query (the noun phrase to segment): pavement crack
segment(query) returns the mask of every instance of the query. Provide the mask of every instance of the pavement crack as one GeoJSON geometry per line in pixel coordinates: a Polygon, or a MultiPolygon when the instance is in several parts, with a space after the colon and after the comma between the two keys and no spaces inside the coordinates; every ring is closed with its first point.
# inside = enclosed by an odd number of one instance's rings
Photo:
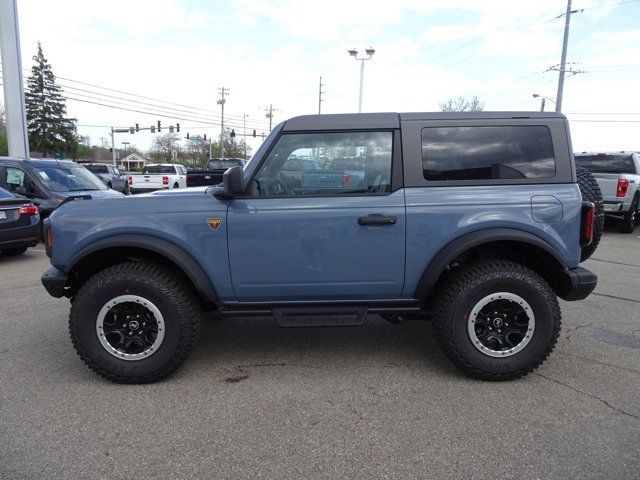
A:
{"type": "Polygon", "coordinates": [[[578,393],[590,398],[598,401],[610,409],[620,414],[625,415],[640,421],[640,416],[633,414],[611,404],[607,401],[597,396],[579,389],[567,383],[561,381],[536,372],[534,372],[534,375],[541,377],[547,380],[566,387],[578,393]]]}
{"type": "Polygon", "coordinates": [[[614,264],[626,266],[631,267],[640,268],[640,265],[633,264],[615,261],[591,257],[590,261],[591,260],[601,262],[614,264]]]}
{"type": "Polygon", "coordinates": [[[575,326],[568,329],[567,329],[565,337],[567,342],[571,340],[572,336],[576,331],[587,328],[591,328],[595,322],[591,322],[587,324],[580,324],[575,326]]]}
{"type": "Polygon", "coordinates": [[[600,296],[614,299],[619,300],[627,301],[636,303],[640,303],[640,300],[623,297],[595,292],[592,292],[591,295],[600,296]]]}

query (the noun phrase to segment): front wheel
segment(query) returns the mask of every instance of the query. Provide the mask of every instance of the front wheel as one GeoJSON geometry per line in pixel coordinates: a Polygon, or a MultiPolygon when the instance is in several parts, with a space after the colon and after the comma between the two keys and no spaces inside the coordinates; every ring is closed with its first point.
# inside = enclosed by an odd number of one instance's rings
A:
{"type": "Polygon", "coordinates": [[[560,331],[561,313],[555,293],[541,277],[526,267],[508,261],[490,261],[463,267],[452,273],[436,294],[433,311],[436,338],[447,357],[461,370],[473,377],[488,380],[509,380],[521,377],[533,371],[545,360],[554,348],[560,331]]]}
{"type": "Polygon", "coordinates": [[[71,339],[78,354],[93,371],[110,380],[121,383],[145,383],[157,381],[172,373],[185,359],[192,348],[198,333],[200,315],[197,298],[186,281],[162,265],[146,262],[128,262],[108,268],[91,277],[79,290],[73,301],[69,321],[71,339]]]}

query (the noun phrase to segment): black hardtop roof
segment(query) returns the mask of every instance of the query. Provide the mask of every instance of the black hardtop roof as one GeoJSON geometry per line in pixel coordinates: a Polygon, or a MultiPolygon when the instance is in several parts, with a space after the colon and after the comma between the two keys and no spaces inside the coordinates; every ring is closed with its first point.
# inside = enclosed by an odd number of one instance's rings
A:
{"type": "Polygon", "coordinates": [[[71,160],[64,159],[46,158],[23,159],[12,157],[0,157],[0,165],[14,165],[18,166],[22,164],[30,165],[38,167],[50,166],[54,165],[75,166],[80,165],[71,160]]]}
{"type": "Polygon", "coordinates": [[[346,129],[352,128],[365,129],[388,129],[399,128],[400,121],[423,120],[457,120],[508,119],[537,118],[545,119],[550,118],[566,118],[563,114],[554,112],[512,111],[484,111],[480,112],[415,112],[399,113],[393,112],[371,113],[364,113],[308,115],[294,117],[285,121],[283,131],[346,129]]]}

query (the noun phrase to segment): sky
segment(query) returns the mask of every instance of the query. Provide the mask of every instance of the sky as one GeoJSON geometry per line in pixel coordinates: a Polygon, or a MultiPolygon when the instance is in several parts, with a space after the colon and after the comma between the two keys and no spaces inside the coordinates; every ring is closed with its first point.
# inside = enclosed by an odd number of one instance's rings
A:
{"type": "MultiPolygon", "coordinates": [[[[23,68],[30,71],[38,40],[68,98],[68,113],[78,120],[79,133],[90,136],[93,145],[108,139],[109,127],[150,126],[160,119],[163,126],[180,123],[182,135],[220,135],[219,87],[230,89],[225,105],[225,124],[242,134],[245,114],[247,132],[268,133],[269,125],[264,109],[273,106],[273,125],[295,115],[318,113],[319,78],[323,78],[322,113],[357,112],[360,63],[349,56],[346,49],[376,49],[372,59],[365,62],[363,111],[438,111],[440,102],[452,97],[480,97],[487,110],[540,110],[540,98],[533,98],[533,93],[548,97],[546,109],[554,109],[558,72],[549,69],[560,64],[566,0],[426,0],[364,1],[248,0],[226,1],[182,0],[113,0],[106,2],[79,0],[18,0],[23,68]]],[[[574,151],[640,150],[640,0],[573,0],[571,23],[567,61],[572,70],[583,72],[567,76],[562,110],[570,120],[574,151]]],[[[148,148],[153,136],[148,132],[116,135],[116,144],[125,141],[142,149],[148,148]]],[[[255,151],[261,139],[248,138],[255,151]]]]}

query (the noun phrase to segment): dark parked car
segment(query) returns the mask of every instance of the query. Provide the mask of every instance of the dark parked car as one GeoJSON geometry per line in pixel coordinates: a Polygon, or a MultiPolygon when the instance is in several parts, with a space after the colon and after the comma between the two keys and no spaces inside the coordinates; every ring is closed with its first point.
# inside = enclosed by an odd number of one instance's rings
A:
{"type": "Polygon", "coordinates": [[[80,165],[68,160],[42,159],[24,160],[6,157],[0,157],[0,187],[31,200],[38,208],[41,218],[46,218],[62,203],[71,197],[85,196],[89,195],[93,198],[110,198],[123,197],[122,193],[109,189],[90,172],[80,165]]]}
{"type": "Polygon", "coordinates": [[[240,158],[211,158],[206,164],[204,169],[189,169],[187,174],[186,185],[188,187],[192,187],[214,185],[221,183],[224,172],[230,168],[237,166],[243,167],[246,162],[240,158]]]}
{"type": "Polygon", "coordinates": [[[4,189],[0,188],[0,253],[7,255],[19,255],[25,252],[29,246],[33,246],[38,242],[40,227],[39,228],[40,219],[37,207],[29,200],[15,195],[4,189]]]}
{"type": "Polygon", "coordinates": [[[112,165],[95,163],[93,164],[84,164],[83,166],[99,178],[108,188],[127,194],[129,189],[126,177],[118,168],[112,165]]]}

